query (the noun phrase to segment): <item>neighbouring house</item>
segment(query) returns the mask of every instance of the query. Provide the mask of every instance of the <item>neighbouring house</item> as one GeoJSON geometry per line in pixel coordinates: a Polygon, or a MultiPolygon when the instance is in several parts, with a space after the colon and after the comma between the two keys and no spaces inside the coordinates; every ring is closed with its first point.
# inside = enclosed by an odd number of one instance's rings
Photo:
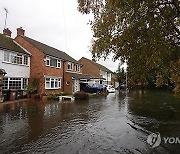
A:
{"type": "Polygon", "coordinates": [[[73,93],[81,90],[80,82],[86,82],[87,78],[88,80],[90,76],[82,75],[82,65],[77,61],[73,58],[64,52],[54,48],[35,40],[24,35],[25,33],[25,29],[24,31],[21,27],[17,29],[17,35],[15,39],[18,44],[19,44],[29,52],[31,53],[31,67],[30,76],[30,80],[35,79],[38,81],[38,94],[48,94],[53,92],[55,93],[62,92],[69,93],[73,93]]]}
{"type": "Polygon", "coordinates": [[[117,77],[117,73],[113,72],[112,75],[112,85],[115,86],[113,87],[117,89],[119,86],[119,82],[117,77]]]}
{"type": "Polygon", "coordinates": [[[28,80],[30,76],[30,58],[31,54],[19,45],[16,41],[11,38],[11,32],[8,28],[3,30],[3,34],[0,34],[0,69],[4,69],[5,70],[7,74],[5,76],[3,80],[4,84],[3,89],[4,101],[13,100],[23,96],[24,89],[28,83],[28,80]]]}
{"type": "Polygon", "coordinates": [[[83,57],[78,61],[83,65],[82,72],[84,74],[86,74],[97,77],[95,78],[90,80],[89,82],[90,86],[92,84],[98,83],[104,85],[114,84],[112,82],[112,71],[107,68],[104,66],[95,62],[84,57],[83,57]]]}

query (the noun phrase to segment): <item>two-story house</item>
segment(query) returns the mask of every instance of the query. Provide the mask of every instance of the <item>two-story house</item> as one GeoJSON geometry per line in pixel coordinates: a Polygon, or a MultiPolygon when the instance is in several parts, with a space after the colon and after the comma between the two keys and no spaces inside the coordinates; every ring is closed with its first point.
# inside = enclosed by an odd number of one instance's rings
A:
{"type": "Polygon", "coordinates": [[[97,77],[95,78],[90,80],[89,82],[90,86],[92,84],[98,83],[100,84],[107,85],[112,84],[112,71],[107,68],[104,66],[95,62],[84,57],[82,57],[79,61],[83,66],[82,73],[84,74],[86,74],[97,77]]]}
{"type": "MultiPolygon", "coordinates": [[[[30,53],[29,53],[16,42],[11,38],[11,32],[8,28],[3,30],[3,34],[0,34],[0,69],[4,69],[6,72],[7,73],[4,79],[3,93],[4,93],[10,90],[19,90],[23,91],[25,87],[28,83],[28,80],[30,76],[30,53]]],[[[5,99],[5,100],[9,100],[10,98],[8,95],[5,99]]],[[[16,95],[15,92],[14,95],[16,95]]]]}
{"type": "Polygon", "coordinates": [[[66,93],[73,93],[80,90],[80,79],[84,80],[84,76],[82,76],[82,65],[77,61],[73,58],[64,52],[49,46],[45,44],[30,38],[24,35],[25,31],[21,27],[17,29],[17,36],[15,39],[21,46],[31,53],[31,63],[30,80],[34,79],[38,80],[38,93],[41,94],[48,94],[53,92],[56,93],[62,91],[66,93]]]}

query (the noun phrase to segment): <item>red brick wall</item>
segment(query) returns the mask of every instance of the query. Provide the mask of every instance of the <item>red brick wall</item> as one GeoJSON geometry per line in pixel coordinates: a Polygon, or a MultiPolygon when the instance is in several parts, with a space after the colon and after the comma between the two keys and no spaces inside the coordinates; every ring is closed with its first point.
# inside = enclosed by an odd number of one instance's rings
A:
{"type": "Polygon", "coordinates": [[[73,70],[68,70],[68,62],[66,62],[68,61],[64,62],[64,68],[65,72],[64,77],[64,92],[67,93],[72,94],[73,92],[74,82],[73,84],[72,76],[68,73],[65,71],[76,73],[82,73],[82,68],[80,65],[80,72],[75,71],[75,63],[73,66],[73,70]],[[68,80],[70,83],[68,86],[66,83],[68,80]]]}
{"type": "Polygon", "coordinates": [[[65,93],[72,94],[73,92],[73,84],[72,77],[69,73],[65,73],[64,76],[64,91],[65,93]],[[69,82],[69,85],[68,85],[65,83],[69,82]]]}
{"type": "Polygon", "coordinates": [[[102,77],[100,75],[99,68],[93,64],[92,65],[92,61],[91,63],[90,61],[83,58],[82,58],[78,61],[83,65],[82,69],[82,73],[85,74],[87,74],[92,75],[96,77],[102,77]]]}
{"type": "Polygon", "coordinates": [[[62,62],[61,68],[56,68],[46,67],[45,64],[44,59],[46,56],[45,54],[38,49],[36,48],[31,44],[20,36],[19,36],[15,38],[15,41],[23,47],[29,52],[33,55],[31,56],[30,71],[30,80],[32,80],[34,78],[38,78],[39,82],[38,91],[39,94],[48,93],[46,94],[50,93],[55,92],[53,93],[58,93],[58,92],[63,90],[63,66],[62,62]],[[44,75],[60,77],[62,77],[61,82],[61,89],[55,90],[46,90],[45,87],[45,80],[44,75]]]}

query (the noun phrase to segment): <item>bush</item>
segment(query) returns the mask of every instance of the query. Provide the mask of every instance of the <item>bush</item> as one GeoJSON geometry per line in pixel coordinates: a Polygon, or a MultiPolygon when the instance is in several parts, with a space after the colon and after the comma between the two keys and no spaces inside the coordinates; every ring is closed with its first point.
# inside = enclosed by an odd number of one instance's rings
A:
{"type": "Polygon", "coordinates": [[[83,92],[76,92],[74,95],[75,99],[78,100],[82,100],[90,98],[89,97],[89,95],[87,93],[83,92]]]}
{"type": "Polygon", "coordinates": [[[64,96],[66,94],[64,92],[60,92],[59,91],[58,96],[64,96]]]}
{"type": "Polygon", "coordinates": [[[48,94],[47,97],[49,99],[56,99],[57,97],[58,96],[54,93],[50,93],[52,94],[48,94]]]}
{"type": "Polygon", "coordinates": [[[31,85],[27,85],[24,90],[29,94],[31,94],[36,93],[37,89],[37,88],[31,85]]]}

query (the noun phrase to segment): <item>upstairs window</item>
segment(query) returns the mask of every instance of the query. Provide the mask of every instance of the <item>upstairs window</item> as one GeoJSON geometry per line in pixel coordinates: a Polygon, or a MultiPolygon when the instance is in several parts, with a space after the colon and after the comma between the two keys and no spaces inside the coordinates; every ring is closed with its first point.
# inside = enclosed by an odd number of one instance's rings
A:
{"type": "Polygon", "coordinates": [[[69,62],[68,63],[68,70],[73,70],[73,63],[69,62]]]}
{"type": "Polygon", "coordinates": [[[80,66],[76,64],[75,67],[75,71],[80,72],[80,66]]]}
{"type": "Polygon", "coordinates": [[[61,68],[61,60],[59,60],[55,58],[50,57],[46,57],[46,66],[54,67],[59,68],[61,68]]]}
{"type": "Polygon", "coordinates": [[[7,51],[4,51],[4,62],[12,63],[13,64],[28,65],[28,56],[15,53],[7,51]]]}

